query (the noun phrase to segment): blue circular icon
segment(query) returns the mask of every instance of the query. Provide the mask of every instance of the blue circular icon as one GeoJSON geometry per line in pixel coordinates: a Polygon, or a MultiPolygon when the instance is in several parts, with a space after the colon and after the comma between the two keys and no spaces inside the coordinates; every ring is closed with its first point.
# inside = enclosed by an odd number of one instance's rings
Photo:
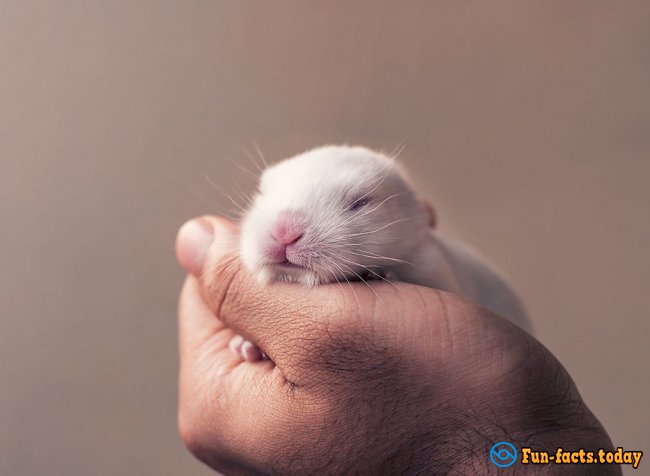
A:
{"type": "Polygon", "coordinates": [[[491,462],[498,467],[505,468],[512,466],[516,462],[518,453],[516,447],[512,443],[506,442],[498,442],[491,447],[490,454],[489,453],[491,462]]]}

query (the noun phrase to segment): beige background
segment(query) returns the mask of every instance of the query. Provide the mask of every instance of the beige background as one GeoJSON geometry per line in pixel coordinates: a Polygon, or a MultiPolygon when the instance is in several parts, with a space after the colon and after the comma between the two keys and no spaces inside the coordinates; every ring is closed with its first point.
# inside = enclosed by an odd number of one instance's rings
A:
{"type": "Polygon", "coordinates": [[[269,159],[277,159],[329,141],[359,143],[389,150],[404,142],[403,160],[438,208],[443,230],[478,247],[509,274],[530,309],[540,339],[567,365],[587,402],[608,429],[617,446],[650,451],[648,322],[650,163],[650,3],[646,1],[521,1],[337,2],[85,1],[46,2],[0,1],[0,475],[194,475],[211,474],[186,452],[175,431],[177,361],[175,304],[182,273],[174,261],[173,244],[176,228],[192,215],[223,212],[230,203],[205,177],[227,190],[250,190],[250,180],[233,163],[251,164],[243,149],[253,150],[255,140],[269,159]]]}

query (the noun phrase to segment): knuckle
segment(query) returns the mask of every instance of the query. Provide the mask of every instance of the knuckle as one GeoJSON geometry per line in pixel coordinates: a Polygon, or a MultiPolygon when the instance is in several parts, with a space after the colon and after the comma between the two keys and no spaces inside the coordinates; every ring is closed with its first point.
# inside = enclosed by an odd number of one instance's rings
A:
{"type": "Polygon", "coordinates": [[[177,416],[177,424],[178,430],[181,440],[190,453],[200,460],[208,464],[212,464],[217,461],[220,451],[220,442],[216,437],[214,429],[215,425],[208,420],[206,408],[199,406],[195,407],[194,404],[180,406],[177,416]]]}
{"type": "Polygon", "coordinates": [[[198,457],[203,453],[205,446],[205,441],[195,422],[193,418],[188,413],[181,410],[179,411],[177,421],[178,429],[181,439],[184,444],[192,454],[198,457]]]}

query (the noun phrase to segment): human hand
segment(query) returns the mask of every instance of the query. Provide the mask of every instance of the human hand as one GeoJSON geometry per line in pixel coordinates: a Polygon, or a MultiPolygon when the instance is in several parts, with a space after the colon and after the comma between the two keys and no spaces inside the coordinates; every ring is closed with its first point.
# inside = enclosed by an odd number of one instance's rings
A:
{"type": "MultiPolygon", "coordinates": [[[[259,285],[236,258],[238,227],[223,218],[207,217],[187,223],[178,234],[177,257],[189,273],[181,294],[179,310],[180,350],[179,425],[183,441],[200,460],[226,474],[341,474],[486,472],[491,469],[487,453],[494,442],[505,440],[535,448],[612,448],[607,434],[583,402],[567,372],[545,347],[516,326],[457,296],[410,284],[378,282],[324,285],[311,288],[289,284],[259,285]],[[271,360],[248,363],[229,350],[228,342],[237,333],[258,344],[271,360]]],[[[618,474],[618,467],[600,467],[618,474]]]]}

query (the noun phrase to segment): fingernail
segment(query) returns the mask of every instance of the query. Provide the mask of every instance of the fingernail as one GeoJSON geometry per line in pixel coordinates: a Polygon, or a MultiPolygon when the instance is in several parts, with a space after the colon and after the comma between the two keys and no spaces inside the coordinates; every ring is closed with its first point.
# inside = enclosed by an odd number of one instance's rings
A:
{"type": "Polygon", "coordinates": [[[205,217],[200,217],[184,224],[179,231],[177,245],[177,253],[180,264],[193,274],[198,276],[202,272],[204,260],[211,245],[214,240],[214,229],[210,220],[205,217]]]}

